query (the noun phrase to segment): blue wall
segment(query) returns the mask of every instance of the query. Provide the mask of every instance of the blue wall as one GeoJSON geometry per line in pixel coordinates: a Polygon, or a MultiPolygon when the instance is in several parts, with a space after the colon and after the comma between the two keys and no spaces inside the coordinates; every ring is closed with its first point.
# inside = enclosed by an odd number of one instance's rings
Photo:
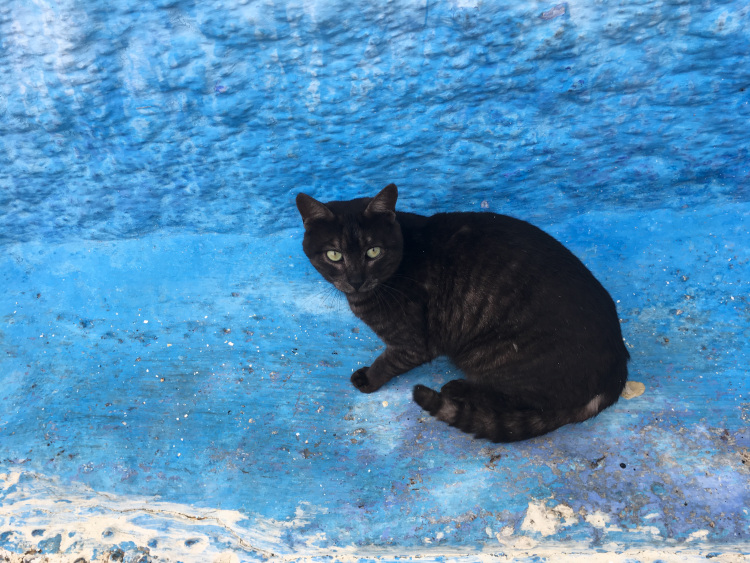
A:
{"type": "Polygon", "coordinates": [[[616,209],[695,205],[719,199],[747,201],[750,64],[746,9],[740,2],[574,2],[555,5],[542,2],[177,2],[86,1],[36,2],[13,0],[5,3],[0,28],[2,54],[0,90],[2,177],[0,236],[7,241],[91,239],[119,239],[164,229],[259,234],[297,224],[291,196],[301,188],[329,198],[376,189],[393,180],[404,189],[405,200],[442,208],[478,208],[481,201],[553,220],[600,206],[616,209]]]}
{"type": "Polygon", "coordinates": [[[425,560],[508,558],[546,560],[604,550],[615,561],[694,560],[748,553],[749,529],[750,304],[750,155],[750,11],[742,2],[446,2],[290,1],[246,2],[10,0],[0,8],[0,555],[31,550],[93,558],[120,551],[133,561],[255,561],[274,555],[382,560],[419,555],[425,560]],[[508,447],[476,441],[423,415],[409,397],[414,383],[438,385],[457,376],[443,360],[402,376],[374,395],[362,395],[349,384],[349,373],[375,358],[382,344],[320,279],[301,253],[301,225],[293,200],[299,190],[325,200],[372,194],[391,181],[400,186],[399,208],[425,213],[458,209],[509,213],[532,221],[564,241],[595,273],[615,297],[632,357],[632,379],[645,384],[645,395],[620,402],[593,421],[508,447]]]}

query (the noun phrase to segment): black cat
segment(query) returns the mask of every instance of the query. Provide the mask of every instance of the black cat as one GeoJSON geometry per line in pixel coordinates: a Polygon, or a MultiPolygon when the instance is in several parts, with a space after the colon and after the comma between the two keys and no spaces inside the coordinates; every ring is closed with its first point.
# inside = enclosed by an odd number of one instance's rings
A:
{"type": "Polygon", "coordinates": [[[369,366],[357,370],[350,379],[361,392],[372,393],[397,375],[446,354],[467,377],[449,382],[438,392],[422,385],[414,386],[413,399],[430,414],[466,432],[501,443],[539,436],[566,424],[589,419],[617,401],[626,382],[629,355],[623,340],[614,302],[590,271],[558,241],[528,222],[492,213],[440,213],[429,217],[396,211],[397,187],[391,183],[375,197],[322,203],[301,192],[295,199],[305,227],[303,249],[315,268],[347,297],[351,310],[386,343],[386,350],[369,366]]]}

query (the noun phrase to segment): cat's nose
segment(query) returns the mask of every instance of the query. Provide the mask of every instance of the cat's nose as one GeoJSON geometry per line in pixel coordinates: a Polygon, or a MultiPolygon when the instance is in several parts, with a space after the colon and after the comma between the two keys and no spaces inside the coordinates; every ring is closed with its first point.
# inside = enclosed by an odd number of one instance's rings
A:
{"type": "Polygon", "coordinates": [[[359,290],[362,286],[364,284],[364,280],[350,280],[349,283],[354,289],[355,291],[359,291],[359,290]]]}

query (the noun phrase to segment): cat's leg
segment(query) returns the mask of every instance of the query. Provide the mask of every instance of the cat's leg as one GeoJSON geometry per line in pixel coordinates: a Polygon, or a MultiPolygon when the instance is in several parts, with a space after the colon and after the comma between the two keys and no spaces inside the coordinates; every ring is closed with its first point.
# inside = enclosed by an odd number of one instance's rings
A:
{"type": "Polygon", "coordinates": [[[440,394],[455,399],[459,399],[464,397],[470,390],[470,383],[464,379],[455,379],[457,380],[452,380],[445,384],[441,389],[440,394]]]}
{"type": "Polygon", "coordinates": [[[459,426],[457,419],[473,416],[474,406],[470,401],[473,390],[470,383],[465,380],[452,380],[443,386],[439,392],[423,385],[416,385],[413,390],[413,398],[415,402],[431,415],[454,426],[459,426]]]}
{"type": "Polygon", "coordinates": [[[443,404],[443,399],[440,393],[430,388],[420,384],[418,384],[413,389],[413,400],[423,409],[433,416],[435,416],[443,404]]]}
{"type": "Polygon", "coordinates": [[[368,367],[361,368],[352,374],[351,381],[356,388],[365,393],[372,393],[381,387],[391,379],[431,360],[430,356],[424,353],[410,349],[387,347],[385,351],[368,367]]]}
{"type": "Polygon", "coordinates": [[[458,428],[463,431],[474,434],[478,438],[489,438],[495,441],[513,441],[512,438],[504,440],[496,440],[493,434],[497,414],[485,402],[490,397],[494,398],[491,390],[475,386],[465,380],[454,380],[447,383],[439,392],[422,385],[416,385],[413,390],[413,398],[415,402],[431,415],[438,419],[458,428]]]}
{"type": "Polygon", "coordinates": [[[423,385],[415,385],[413,392],[413,399],[424,409],[434,416],[444,404],[444,398],[456,402],[461,402],[465,397],[471,393],[471,385],[466,379],[456,379],[444,384],[439,393],[423,385]]]}

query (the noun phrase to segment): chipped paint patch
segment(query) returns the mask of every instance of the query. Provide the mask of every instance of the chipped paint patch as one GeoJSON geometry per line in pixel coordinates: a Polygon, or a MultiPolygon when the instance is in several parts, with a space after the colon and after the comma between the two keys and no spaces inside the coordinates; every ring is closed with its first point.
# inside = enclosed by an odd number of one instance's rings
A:
{"type": "Polygon", "coordinates": [[[20,478],[21,474],[20,472],[11,472],[9,473],[0,473],[0,487],[2,490],[6,490],[17,484],[20,478]]]}
{"type": "MultiPolygon", "coordinates": [[[[2,476],[3,489],[7,491],[0,506],[0,528],[4,533],[5,545],[12,544],[15,551],[32,550],[52,538],[60,537],[57,552],[94,559],[104,550],[128,544],[162,560],[231,561],[235,552],[257,557],[270,557],[285,552],[282,539],[288,532],[303,528],[326,509],[316,509],[303,502],[296,510],[294,518],[286,521],[249,517],[240,511],[205,508],[147,498],[100,493],[82,485],[74,484],[65,486],[55,480],[39,474],[16,473],[2,476]]],[[[325,540],[324,534],[317,533],[307,537],[303,544],[314,550],[317,542],[325,540]]]]}
{"type": "MultiPolygon", "coordinates": [[[[22,553],[30,553],[55,538],[58,544],[55,554],[36,554],[35,563],[60,563],[82,557],[90,561],[110,561],[110,553],[117,553],[127,561],[148,557],[164,562],[229,563],[264,561],[270,558],[280,561],[296,561],[329,557],[338,561],[354,563],[364,558],[388,562],[395,557],[418,558],[422,561],[460,560],[464,558],[482,563],[497,561],[497,544],[502,545],[504,560],[521,562],[551,557],[557,562],[575,561],[585,554],[588,562],[648,562],[658,559],[666,563],[705,560],[705,550],[664,545],[660,548],[624,548],[620,543],[604,541],[597,553],[591,552],[588,543],[546,540],[564,528],[577,524],[580,516],[565,504],[547,506],[552,499],[530,502],[518,534],[512,526],[503,526],[488,543],[470,546],[446,545],[444,532],[422,539],[422,547],[330,544],[324,533],[315,530],[316,523],[328,513],[327,509],[300,503],[291,519],[281,520],[255,517],[238,511],[207,508],[138,497],[100,493],[82,485],[64,485],[40,474],[14,473],[0,475],[6,494],[0,507],[0,528],[3,532],[4,547],[11,547],[13,552],[0,547],[0,556],[10,563],[25,563],[22,553]]],[[[583,519],[592,526],[608,532],[620,531],[609,524],[607,514],[589,514],[583,519]]],[[[741,546],[722,545],[722,560],[731,563],[745,561],[741,546]]],[[[706,540],[707,530],[697,530],[688,537],[690,542],[706,540]]],[[[493,529],[486,527],[484,533],[491,538],[493,529]]]]}
{"type": "Polygon", "coordinates": [[[619,527],[610,525],[610,515],[600,511],[596,511],[591,514],[587,514],[584,518],[584,520],[595,528],[610,532],[616,532],[623,531],[619,527]]]}
{"type": "Polygon", "coordinates": [[[709,530],[698,530],[690,534],[686,540],[688,542],[698,541],[706,539],[709,533],[709,530]]]}
{"type": "Polygon", "coordinates": [[[546,501],[539,502],[530,502],[525,517],[521,526],[521,531],[538,533],[545,537],[556,534],[560,528],[570,526],[574,524],[578,521],[574,514],[573,510],[568,506],[561,504],[550,508],[546,506],[546,501]]]}

